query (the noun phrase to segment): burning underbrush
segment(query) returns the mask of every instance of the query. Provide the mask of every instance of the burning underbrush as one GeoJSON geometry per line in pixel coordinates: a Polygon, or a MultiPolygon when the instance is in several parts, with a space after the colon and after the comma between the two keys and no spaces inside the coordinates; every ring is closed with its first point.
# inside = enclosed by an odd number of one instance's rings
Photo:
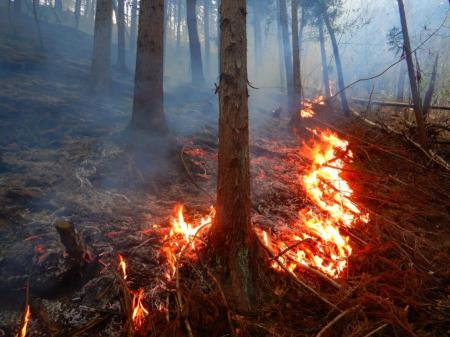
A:
{"type": "MultiPolygon", "coordinates": [[[[91,212],[77,221],[92,260],[100,268],[78,288],[55,298],[33,296],[34,277],[30,277],[30,298],[8,333],[19,335],[26,328],[29,336],[286,336],[444,336],[449,303],[445,293],[445,283],[448,278],[448,213],[442,200],[448,196],[446,174],[427,166],[420,154],[412,155],[408,146],[376,130],[368,129],[357,122],[324,121],[315,106],[327,107],[318,99],[303,107],[312,111],[298,137],[289,136],[285,119],[274,119],[252,138],[253,224],[262,248],[266,253],[267,275],[274,292],[252,312],[239,312],[228,300],[219,280],[208,266],[208,231],[214,220],[214,186],[216,167],[216,136],[206,131],[188,141],[179,154],[188,180],[175,183],[157,197],[141,194],[114,195],[115,207],[107,215],[97,215],[104,227],[98,227],[91,212]]],[[[50,262],[55,255],[41,233],[36,233],[26,241],[34,247],[35,263],[45,265],[40,272],[53,268],[50,262]]]]}

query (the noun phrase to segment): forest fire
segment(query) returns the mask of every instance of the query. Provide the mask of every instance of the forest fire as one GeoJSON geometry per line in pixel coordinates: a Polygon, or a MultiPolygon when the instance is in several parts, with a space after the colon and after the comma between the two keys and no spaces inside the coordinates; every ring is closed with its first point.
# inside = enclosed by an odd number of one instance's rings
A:
{"type": "MultiPolygon", "coordinates": [[[[319,139],[303,146],[301,150],[302,155],[310,159],[311,165],[300,181],[309,199],[313,202],[315,207],[308,210],[304,209],[300,210],[298,220],[292,227],[293,231],[292,236],[295,242],[293,246],[289,246],[281,240],[269,239],[267,233],[263,232],[263,240],[267,247],[277,250],[280,256],[279,261],[292,271],[296,269],[298,265],[302,265],[315,268],[334,278],[339,277],[348,264],[347,260],[353,251],[348,237],[340,233],[340,226],[351,227],[359,222],[368,223],[368,215],[363,213],[351,199],[353,192],[348,183],[341,175],[345,164],[345,159],[350,160],[354,157],[348,146],[348,142],[340,138],[334,133],[330,131],[310,130],[319,139]]],[[[277,270],[281,269],[275,261],[272,265],[277,270]]]]}
{"type": "Polygon", "coordinates": [[[315,113],[313,109],[313,105],[325,105],[325,97],[320,95],[313,99],[302,102],[302,107],[300,111],[300,116],[303,118],[311,118],[315,116],[315,113]]]}
{"type": "Polygon", "coordinates": [[[124,280],[128,279],[127,278],[127,266],[125,261],[122,255],[118,254],[119,267],[122,273],[124,280]]]}
{"type": "Polygon", "coordinates": [[[142,303],[143,298],[144,294],[144,289],[140,288],[137,292],[133,292],[132,305],[132,315],[133,325],[135,329],[139,329],[143,324],[147,315],[149,314],[149,312],[144,306],[142,303]]]}
{"type": "Polygon", "coordinates": [[[30,305],[27,305],[26,306],[23,318],[22,326],[21,328],[18,336],[21,337],[25,337],[27,333],[27,329],[28,323],[31,317],[30,305]]]}

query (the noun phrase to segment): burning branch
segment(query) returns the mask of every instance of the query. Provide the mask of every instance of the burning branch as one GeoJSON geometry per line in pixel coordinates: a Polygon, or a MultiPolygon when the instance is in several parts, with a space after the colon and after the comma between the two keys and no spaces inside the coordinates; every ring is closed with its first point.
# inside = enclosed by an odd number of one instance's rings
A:
{"type": "Polygon", "coordinates": [[[31,312],[29,302],[29,281],[27,281],[26,292],[25,307],[22,319],[21,326],[18,336],[19,337],[25,337],[27,333],[27,328],[29,321],[31,317],[31,312]]]}

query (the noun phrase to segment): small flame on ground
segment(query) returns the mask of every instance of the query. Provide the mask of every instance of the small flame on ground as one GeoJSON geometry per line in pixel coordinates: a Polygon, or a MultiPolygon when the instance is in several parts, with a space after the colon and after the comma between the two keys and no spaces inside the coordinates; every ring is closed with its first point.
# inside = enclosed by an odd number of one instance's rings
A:
{"type": "Polygon", "coordinates": [[[132,305],[132,318],[135,329],[139,329],[143,324],[147,315],[149,314],[149,312],[144,306],[142,303],[143,298],[144,294],[144,289],[140,288],[137,292],[133,292],[132,305]]]}
{"type": "MultiPolygon", "coordinates": [[[[340,138],[334,133],[328,130],[309,130],[318,137],[320,141],[314,141],[311,146],[305,145],[302,149],[302,154],[310,159],[312,163],[305,175],[301,178],[301,182],[309,198],[319,210],[300,210],[299,219],[294,225],[292,238],[300,244],[291,249],[282,241],[273,239],[269,240],[267,232],[262,231],[263,240],[267,247],[274,246],[280,251],[287,250],[278,260],[291,271],[295,270],[298,265],[312,266],[332,277],[339,277],[347,266],[349,257],[353,251],[349,243],[349,237],[340,233],[340,225],[350,228],[358,223],[367,223],[369,219],[368,214],[363,213],[351,199],[353,192],[348,183],[341,175],[345,164],[344,158],[350,160],[354,157],[348,146],[348,142],[340,138]]],[[[282,269],[273,260],[272,265],[277,271],[282,269]]]]}
{"type": "Polygon", "coordinates": [[[127,266],[125,261],[122,255],[118,254],[119,267],[122,273],[124,281],[125,280],[126,280],[128,276],[127,275],[127,266]]]}
{"type": "Polygon", "coordinates": [[[19,337],[25,337],[27,333],[27,329],[28,323],[31,317],[30,305],[27,305],[24,313],[22,327],[21,326],[19,337]]]}
{"type": "Polygon", "coordinates": [[[313,109],[313,105],[325,105],[325,97],[323,96],[318,96],[313,99],[309,100],[305,100],[302,104],[302,108],[300,112],[301,117],[304,118],[311,118],[315,116],[315,112],[313,109]]]}

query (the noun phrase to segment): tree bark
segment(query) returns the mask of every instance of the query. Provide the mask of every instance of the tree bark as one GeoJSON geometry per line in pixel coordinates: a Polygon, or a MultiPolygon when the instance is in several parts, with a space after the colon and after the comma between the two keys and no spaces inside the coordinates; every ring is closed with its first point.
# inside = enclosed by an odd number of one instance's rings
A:
{"type": "Polygon", "coordinates": [[[222,0],[221,7],[220,68],[219,103],[219,150],[216,216],[214,224],[211,230],[211,243],[216,261],[222,269],[223,282],[225,291],[229,292],[234,304],[239,308],[243,310],[249,309],[256,299],[255,287],[256,283],[254,268],[258,261],[254,259],[257,242],[251,227],[250,176],[249,167],[249,148],[247,66],[246,9],[246,0],[222,0]]]}
{"type": "Polygon", "coordinates": [[[146,135],[165,135],[168,131],[165,119],[163,99],[163,83],[164,53],[163,49],[164,31],[164,0],[141,0],[140,7],[136,65],[133,110],[131,124],[131,128],[134,134],[140,133],[146,135]]]}
{"type": "Polygon", "coordinates": [[[111,47],[112,25],[112,0],[97,0],[95,21],[93,55],[91,69],[91,77],[93,89],[99,93],[108,91],[111,79],[111,47]]]}
{"type": "Polygon", "coordinates": [[[318,25],[319,35],[320,48],[321,52],[322,72],[323,88],[323,93],[326,98],[328,98],[331,96],[329,82],[329,74],[328,63],[325,46],[325,41],[323,27],[323,21],[321,17],[319,17],[318,25]]]}
{"type": "Polygon", "coordinates": [[[280,20],[283,45],[284,61],[286,77],[287,88],[288,94],[288,101],[289,109],[292,109],[294,100],[294,91],[293,74],[292,53],[290,41],[289,36],[288,24],[287,13],[287,7],[286,0],[279,0],[280,20]]]}
{"type": "Polygon", "coordinates": [[[126,71],[125,48],[125,25],[124,4],[124,0],[118,0],[117,13],[117,33],[118,31],[117,38],[117,54],[117,66],[120,71],[126,71]]]}
{"type": "Polygon", "coordinates": [[[197,23],[196,4],[196,0],[187,0],[187,22],[189,38],[190,53],[190,57],[192,77],[192,83],[198,85],[202,86],[204,83],[204,78],[202,60],[201,49],[199,39],[197,23]]]}
{"type": "Polygon", "coordinates": [[[326,26],[331,39],[332,45],[335,61],[338,80],[338,84],[340,95],[342,109],[345,116],[348,117],[350,116],[350,109],[348,103],[347,97],[345,91],[345,83],[343,73],[341,60],[338,46],[334,30],[329,19],[328,13],[324,9],[322,17],[326,26]]]}
{"type": "Polygon", "coordinates": [[[422,106],[415,69],[412,57],[412,52],[409,37],[409,35],[403,0],[397,0],[398,4],[403,36],[404,46],[404,51],[408,68],[409,79],[411,88],[411,93],[413,98],[415,118],[416,118],[417,128],[419,140],[420,145],[426,150],[428,150],[428,145],[423,115],[422,106]]]}
{"type": "Polygon", "coordinates": [[[81,9],[81,0],[76,0],[75,5],[75,10],[74,14],[75,18],[75,28],[79,28],[80,15],[81,9]]]}
{"type": "Polygon", "coordinates": [[[210,66],[210,11],[211,5],[210,0],[204,0],[204,24],[205,52],[205,76],[209,78],[210,66]]]}
{"type": "Polygon", "coordinates": [[[433,67],[433,69],[428,88],[424,98],[423,109],[423,113],[425,117],[427,116],[431,106],[432,98],[434,93],[435,85],[437,77],[437,69],[439,57],[439,52],[436,56],[433,67]]]}
{"type": "Polygon", "coordinates": [[[298,14],[298,0],[292,0],[291,8],[292,22],[292,36],[293,58],[293,87],[294,91],[293,96],[293,107],[292,111],[293,115],[297,115],[298,112],[296,107],[301,103],[301,89],[302,91],[301,82],[301,61],[300,57],[299,36],[298,27],[299,29],[298,14]]]}

